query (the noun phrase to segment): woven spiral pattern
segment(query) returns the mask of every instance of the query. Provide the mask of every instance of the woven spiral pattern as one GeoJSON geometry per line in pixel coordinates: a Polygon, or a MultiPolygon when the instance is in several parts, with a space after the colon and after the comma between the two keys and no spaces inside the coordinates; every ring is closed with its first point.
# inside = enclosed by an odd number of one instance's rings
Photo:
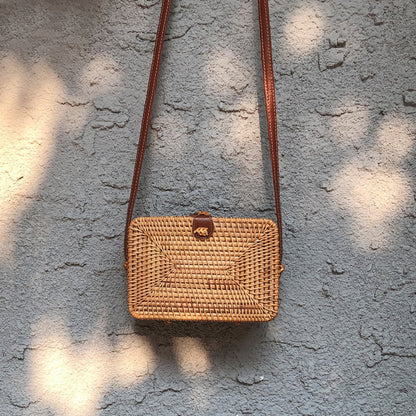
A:
{"type": "Polygon", "coordinates": [[[134,318],[145,319],[219,321],[266,321],[275,317],[278,310],[278,294],[280,274],[283,268],[280,263],[278,229],[273,221],[266,219],[213,218],[215,229],[212,237],[202,241],[195,238],[192,232],[192,217],[172,217],[138,217],[130,223],[128,238],[128,297],[129,309],[134,318]]]}

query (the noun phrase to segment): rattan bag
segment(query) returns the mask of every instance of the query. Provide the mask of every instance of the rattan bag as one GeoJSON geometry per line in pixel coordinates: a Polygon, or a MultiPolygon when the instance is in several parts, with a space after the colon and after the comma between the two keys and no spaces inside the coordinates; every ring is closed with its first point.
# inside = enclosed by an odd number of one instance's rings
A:
{"type": "Polygon", "coordinates": [[[128,207],[125,238],[125,265],[128,277],[128,303],[130,312],[135,318],[144,319],[214,321],[267,321],[275,317],[278,311],[279,280],[282,270],[282,228],[281,223],[275,94],[268,4],[268,0],[258,0],[261,50],[264,88],[276,209],[277,223],[269,219],[229,218],[212,217],[208,212],[203,211],[184,217],[140,217],[132,219],[149,126],[171,0],[163,0],[153,56],[128,207]]]}

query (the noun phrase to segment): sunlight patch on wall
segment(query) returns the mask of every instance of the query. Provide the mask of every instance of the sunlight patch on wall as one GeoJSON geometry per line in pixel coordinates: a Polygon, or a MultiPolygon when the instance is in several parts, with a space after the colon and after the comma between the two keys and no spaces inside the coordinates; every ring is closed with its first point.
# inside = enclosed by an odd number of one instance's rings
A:
{"type": "Polygon", "coordinates": [[[148,338],[135,335],[122,335],[115,346],[111,346],[106,334],[93,336],[84,342],[76,342],[72,340],[63,322],[44,319],[35,328],[36,335],[30,348],[28,355],[30,366],[30,389],[33,400],[39,401],[45,406],[56,412],[59,416],[91,416],[96,415],[100,401],[108,388],[115,384],[126,386],[142,381],[155,367],[155,357],[148,338]]]}
{"type": "Polygon", "coordinates": [[[210,370],[211,365],[208,352],[204,346],[200,339],[189,337],[176,337],[173,341],[174,351],[177,361],[180,366],[183,373],[191,376],[200,373],[204,373],[210,370]]]}
{"type": "Polygon", "coordinates": [[[247,84],[254,85],[256,79],[254,68],[247,68],[245,62],[233,52],[227,48],[214,54],[207,61],[207,63],[204,68],[204,85],[208,94],[215,94],[220,99],[226,98],[227,88],[233,88],[234,91],[238,91],[240,92],[246,88],[247,84]]]}
{"type": "Polygon", "coordinates": [[[150,374],[154,371],[156,359],[151,343],[146,337],[134,335],[127,335],[122,336],[115,350],[114,365],[114,374],[119,384],[126,387],[135,383],[142,377],[150,374]]]}
{"type": "Polygon", "coordinates": [[[362,226],[370,229],[374,225],[384,221],[387,218],[397,213],[403,205],[408,195],[408,186],[406,178],[398,173],[390,172],[371,172],[362,169],[358,166],[352,165],[343,170],[335,182],[335,187],[339,190],[336,193],[338,201],[342,203],[362,226]]]}
{"type": "MultiPolygon", "coordinates": [[[[243,98],[236,103],[234,107],[239,112],[229,116],[226,120],[230,120],[229,136],[231,140],[226,140],[224,144],[226,147],[230,146],[239,148],[246,143],[252,145],[255,141],[259,151],[259,155],[261,154],[260,145],[260,124],[257,106],[257,96],[250,99],[246,98],[243,98]]],[[[267,135],[267,130],[264,134],[267,135]]]]}
{"type": "Polygon", "coordinates": [[[335,178],[333,182],[333,195],[335,203],[350,214],[353,232],[360,246],[366,249],[370,248],[375,249],[388,245],[394,228],[393,220],[398,216],[402,210],[412,199],[412,187],[410,179],[404,174],[401,165],[405,156],[410,152],[412,145],[411,123],[403,116],[392,116],[385,119],[379,128],[372,148],[364,150],[344,167],[335,178]]]}
{"type": "Polygon", "coordinates": [[[299,56],[308,54],[315,50],[322,38],[324,30],[324,24],[320,8],[315,4],[308,3],[297,8],[289,18],[285,26],[284,31],[285,39],[292,53],[299,56]]]}
{"type": "Polygon", "coordinates": [[[100,93],[104,93],[109,91],[120,83],[121,77],[119,65],[114,59],[114,58],[107,54],[99,54],[93,58],[85,67],[82,74],[82,80],[86,85],[87,88],[93,91],[95,90],[100,93]]]}
{"type": "Polygon", "coordinates": [[[414,138],[414,134],[411,123],[404,116],[400,117],[397,116],[388,118],[381,126],[378,132],[377,139],[377,144],[382,154],[391,162],[400,163],[402,159],[411,151],[414,138]]]}
{"type": "Polygon", "coordinates": [[[38,190],[55,151],[55,137],[58,123],[67,134],[80,133],[85,126],[92,99],[110,90],[120,82],[119,66],[112,57],[104,54],[96,55],[84,69],[81,75],[82,97],[68,97],[65,85],[53,68],[42,58],[30,67],[11,54],[0,61],[0,224],[0,262],[11,262],[15,243],[12,239],[13,233],[12,228],[38,190]]]}
{"type": "Polygon", "coordinates": [[[240,153],[240,148],[244,143],[251,144],[256,137],[260,143],[259,131],[260,131],[258,110],[259,104],[259,98],[257,94],[257,87],[258,77],[255,70],[255,66],[248,66],[246,60],[242,59],[229,49],[224,49],[213,54],[204,67],[204,81],[205,93],[216,101],[213,124],[215,128],[212,134],[220,134],[224,137],[223,144],[228,154],[240,153]],[[220,132],[222,131],[228,132],[226,136],[220,132]]]}
{"type": "Polygon", "coordinates": [[[21,62],[11,55],[0,62],[0,206],[1,217],[0,226],[0,257],[10,257],[13,251],[13,243],[10,239],[11,233],[11,225],[20,215],[24,209],[29,198],[33,197],[43,177],[54,150],[53,132],[61,116],[60,108],[56,104],[57,97],[64,94],[64,85],[52,68],[42,59],[31,68],[27,70],[21,62]]]}

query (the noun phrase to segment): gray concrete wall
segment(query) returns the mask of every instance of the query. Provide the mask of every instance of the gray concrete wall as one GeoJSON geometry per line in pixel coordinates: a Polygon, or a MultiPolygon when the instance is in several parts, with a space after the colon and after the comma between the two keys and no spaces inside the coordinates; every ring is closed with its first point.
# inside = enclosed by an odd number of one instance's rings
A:
{"type": "MultiPolygon", "coordinates": [[[[160,4],[160,0],[0,0],[0,217],[1,415],[103,416],[108,415],[406,415],[416,414],[415,383],[415,165],[416,97],[415,2],[411,0],[351,1],[270,0],[280,144],[285,271],[281,280],[281,308],[277,319],[265,325],[137,323],[127,312],[122,248],[124,220],[160,4]]],[[[202,208],[217,216],[274,217],[271,178],[263,100],[256,1],[174,0],[137,207],[135,215],[185,215],[202,208]]]]}

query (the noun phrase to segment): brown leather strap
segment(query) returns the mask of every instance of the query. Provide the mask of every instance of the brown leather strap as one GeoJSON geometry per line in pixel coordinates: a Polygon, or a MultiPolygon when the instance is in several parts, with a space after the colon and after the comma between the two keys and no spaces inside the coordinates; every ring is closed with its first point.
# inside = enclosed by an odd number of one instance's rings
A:
{"type": "Polygon", "coordinates": [[[149,128],[152,107],[156,88],[164,39],[165,35],[171,2],[171,0],[163,0],[159,21],[152,61],[148,84],[146,99],[144,107],[141,128],[138,145],[129,201],[126,221],[124,243],[124,252],[126,260],[128,253],[127,249],[128,235],[128,228],[131,221],[137,193],[139,180],[149,128]]]}
{"type": "Polygon", "coordinates": [[[260,33],[261,50],[263,73],[263,78],[265,101],[268,129],[269,143],[271,159],[273,181],[277,222],[279,233],[279,242],[280,262],[282,262],[283,245],[282,242],[282,226],[280,200],[279,169],[278,148],[277,127],[276,110],[275,91],[273,67],[272,50],[269,15],[268,0],[258,0],[258,6],[260,33]]]}
{"type": "MultiPolygon", "coordinates": [[[[263,76],[264,89],[270,151],[274,189],[277,222],[279,233],[280,262],[282,258],[282,230],[280,200],[279,175],[277,131],[276,113],[275,92],[273,69],[272,50],[270,30],[268,0],[258,0],[258,5],[263,76]]],[[[133,176],[127,213],[124,246],[125,257],[127,260],[127,254],[128,228],[132,219],[133,211],[137,193],[139,180],[147,139],[153,102],[156,88],[163,45],[170,8],[171,0],[163,0],[162,4],[152,61],[145,104],[144,108],[136,159],[133,176]]]]}

